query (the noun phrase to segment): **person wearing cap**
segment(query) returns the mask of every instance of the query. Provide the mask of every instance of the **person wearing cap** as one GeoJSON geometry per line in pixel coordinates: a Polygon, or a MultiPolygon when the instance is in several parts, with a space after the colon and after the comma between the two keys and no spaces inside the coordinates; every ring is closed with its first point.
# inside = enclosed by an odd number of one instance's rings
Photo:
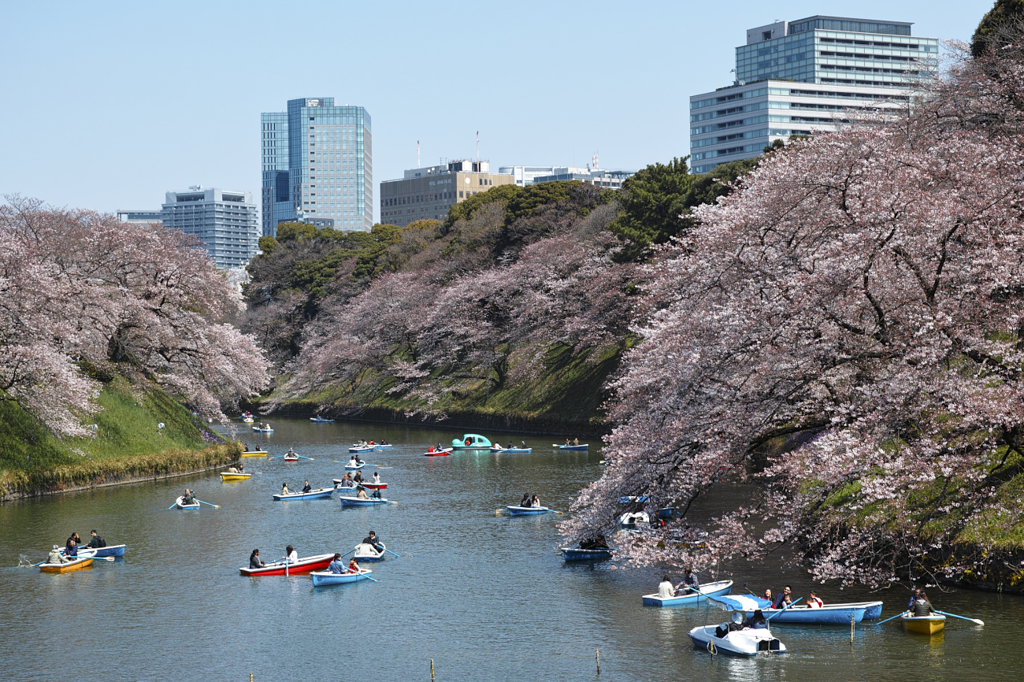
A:
{"type": "Polygon", "coordinates": [[[86,546],[87,548],[96,549],[102,548],[107,546],[106,542],[103,538],[98,535],[96,530],[91,530],[91,538],[89,542],[86,546]]]}
{"type": "Polygon", "coordinates": [[[61,564],[68,563],[71,561],[61,554],[59,545],[55,544],[49,554],[47,559],[47,563],[52,564],[61,564]]]}

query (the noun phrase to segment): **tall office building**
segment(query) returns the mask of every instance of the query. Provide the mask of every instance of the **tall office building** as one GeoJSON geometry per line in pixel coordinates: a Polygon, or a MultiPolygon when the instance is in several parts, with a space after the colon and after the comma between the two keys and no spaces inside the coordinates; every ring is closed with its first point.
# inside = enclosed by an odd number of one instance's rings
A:
{"type": "Polygon", "coordinates": [[[160,216],[165,227],[177,229],[197,237],[203,244],[218,268],[226,269],[243,267],[258,251],[259,227],[257,208],[250,193],[230,192],[214,188],[205,189],[200,186],[193,186],[186,192],[167,192],[160,216]]]}
{"type": "Polygon", "coordinates": [[[477,161],[461,160],[438,166],[406,170],[402,179],[383,181],[381,185],[381,222],[403,227],[414,221],[426,219],[444,220],[450,207],[494,186],[515,184],[512,174],[490,173],[488,161],[477,161]]]}
{"type": "Polygon", "coordinates": [[[348,231],[369,231],[373,224],[373,206],[371,117],[362,106],[335,106],[333,98],[305,98],[287,101],[287,112],[262,113],[261,117],[262,139],[262,182],[263,232],[264,236],[275,236],[277,223],[299,220],[348,231]]]}
{"type": "Polygon", "coordinates": [[[917,81],[937,74],[938,39],[911,36],[912,23],[815,16],[793,22],[782,21],[748,30],[746,44],[736,48],[736,81],[732,86],[690,97],[691,167],[695,173],[705,173],[725,162],[756,157],[774,140],[831,130],[857,116],[857,112],[900,106],[910,99],[917,81]]]}

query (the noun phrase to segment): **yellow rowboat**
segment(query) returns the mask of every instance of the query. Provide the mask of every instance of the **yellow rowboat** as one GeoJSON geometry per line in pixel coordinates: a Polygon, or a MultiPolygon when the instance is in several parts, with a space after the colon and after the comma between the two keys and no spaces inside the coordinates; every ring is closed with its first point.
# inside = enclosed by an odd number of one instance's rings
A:
{"type": "Polygon", "coordinates": [[[916,617],[907,612],[900,617],[907,631],[923,634],[933,634],[944,630],[945,616],[936,614],[926,616],[916,617]]]}
{"type": "Polygon", "coordinates": [[[248,480],[252,475],[251,473],[225,472],[221,472],[220,475],[222,479],[222,482],[231,481],[235,481],[248,480]]]}
{"type": "Polygon", "coordinates": [[[93,557],[84,557],[76,560],[61,564],[55,564],[45,563],[40,565],[40,571],[50,573],[63,573],[91,567],[93,561],[93,557]]]}
{"type": "Polygon", "coordinates": [[[258,451],[246,451],[240,454],[243,457],[267,457],[269,452],[262,450],[258,451]]]}

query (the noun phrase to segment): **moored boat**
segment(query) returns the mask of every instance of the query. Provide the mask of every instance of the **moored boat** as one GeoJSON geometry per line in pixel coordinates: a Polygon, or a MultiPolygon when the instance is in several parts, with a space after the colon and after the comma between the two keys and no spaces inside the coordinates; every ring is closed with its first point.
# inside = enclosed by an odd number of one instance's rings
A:
{"type": "Polygon", "coordinates": [[[39,565],[40,571],[48,573],[65,573],[90,567],[93,562],[93,556],[88,556],[72,560],[66,563],[44,563],[39,565]]]}
{"type": "Polygon", "coordinates": [[[352,496],[339,496],[340,503],[344,506],[369,506],[387,504],[388,500],[385,498],[372,498],[364,499],[352,496]]]}
{"type": "Polygon", "coordinates": [[[355,573],[343,573],[339,574],[328,571],[314,571],[310,573],[314,587],[326,586],[356,582],[369,578],[372,571],[368,569],[361,569],[355,573]]]}
{"type": "Polygon", "coordinates": [[[610,548],[583,549],[577,548],[562,547],[560,550],[565,561],[594,561],[612,558],[614,550],[610,548]]]}
{"type": "Polygon", "coordinates": [[[373,545],[365,543],[361,543],[354,548],[353,558],[358,562],[366,561],[373,562],[381,561],[385,559],[385,545],[382,543],[378,543],[382,549],[378,552],[373,545]]]}
{"type": "Polygon", "coordinates": [[[486,438],[477,434],[465,434],[461,439],[453,439],[452,444],[452,448],[456,450],[468,449],[485,450],[492,448],[492,443],[486,438]]]}
{"type": "Polygon", "coordinates": [[[544,514],[555,510],[545,507],[526,507],[515,505],[506,506],[510,516],[529,515],[533,515],[544,514]]]}
{"type": "Polygon", "coordinates": [[[176,501],[174,506],[178,509],[187,510],[197,510],[200,508],[200,504],[197,500],[189,504],[185,504],[183,496],[179,496],[176,501]]]}
{"type": "Polygon", "coordinates": [[[627,529],[634,529],[640,526],[646,526],[650,524],[649,515],[645,512],[627,512],[620,517],[618,523],[619,527],[627,529]]]}
{"type": "Polygon", "coordinates": [[[276,501],[282,501],[306,499],[323,499],[330,498],[334,492],[334,488],[320,488],[305,492],[299,492],[280,494],[274,494],[272,498],[276,501]]]}
{"type": "Polygon", "coordinates": [[[282,575],[291,574],[305,573],[325,569],[333,559],[334,553],[329,554],[317,555],[299,558],[297,562],[286,566],[284,561],[269,563],[261,568],[251,568],[243,567],[239,569],[242,576],[271,576],[282,575]]]}
{"type": "Polygon", "coordinates": [[[223,482],[248,480],[252,475],[251,473],[235,472],[221,472],[220,475],[223,482]]]}
{"type": "Polygon", "coordinates": [[[899,616],[907,632],[912,632],[920,634],[934,634],[944,629],[945,619],[945,615],[935,614],[927,616],[912,616],[909,611],[899,616]]]}
{"type": "Polygon", "coordinates": [[[729,594],[733,583],[732,579],[708,583],[700,586],[698,592],[691,592],[668,598],[662,598],[658,594],[642,595],[642,604],[646,606],[667,607],[686,605],[694,605],[702,603],[704,598],[708,596],[716,596],[729,594]]]}

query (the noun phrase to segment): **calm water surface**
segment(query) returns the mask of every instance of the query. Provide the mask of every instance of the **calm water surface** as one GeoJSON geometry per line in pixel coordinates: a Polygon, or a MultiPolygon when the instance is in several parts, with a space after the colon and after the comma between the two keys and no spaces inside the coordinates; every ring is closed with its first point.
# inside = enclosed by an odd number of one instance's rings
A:
{"type": "MultiPolygon", "coordinates": [[[[0,680],[51,680],[81,666],[103,680],[249,680],[331,680],[428,681],[433,658],[437,680],[543,681],[548,680],[821,680],[934,679],[1021,680],[1024,598],[964,591],[932,595],[937,608],[984,619],[986,628],[951,620],[943,634],[929,638],[905,634],[897,623],[859,626],[852,645],[848,628],[778,626],[775,631],[791,651],[778,658],[734,659],[693,650],[686,634],[692,627],[724,618],[702,608],[655,609],[641,606],[640,595],[654,591],[662,573],[654,570],[620,570],[613,563],[565,564],[557,554],[556,515],[516,518],[495,516],[495,510],[535,492],[545,505],[564,510],[577,490],[600,475],[601,450],[593,440],[590,452],[560,453],[549,446],[559,438],[525,436],[534,452],[528,456],[465,452],[442,458],[421,457],[426,445],[461,435],[448,431],[352,423],[324,424],[276,419],[274,435],[243,437],[279,456],[290,446],[316,461],[245,459],[252,480],[222,484],[216,474],[85,492],[0,506],[0,680]],[[289,543],[303,556],[352,549],[372,529],[402,558],[369,565],[378,581],[313,590],[309,576],[246,578],[237,573],[255,547],[267,560],[280,557],[289,543]],[[278,503],[270,499],[284,481],[297,490],[307,478],[315,488],[343,475],[348,444],[363,437],[401,444],[389,451],[362,455],[390,486],[385,495],[398,504],[366,509],[343,509],[336,500],[278,503]],[[62,576],[17,567],[20,554],[36,562],[74,530],[86,538],[93,527],[111,544],[128,544],[126,558],[62,576]],[[167,510],[186,486],[221,509],[167,510]]],[[[812,586],[806,574],[770,565],[739,568],[726,576],[759,590],[789,582],[799,596],[812,586]]],[[[877,594],[828,586],[818,591],[827,602],[884,598],[884,618],[899,612],[908,596],[902,587],[877,594]]],[[[737,489],[710,501],[711,511],[728,506],[737,489]]],[[[519,443],[523,435],[488,432],[489,438],[519,443]]]]}

